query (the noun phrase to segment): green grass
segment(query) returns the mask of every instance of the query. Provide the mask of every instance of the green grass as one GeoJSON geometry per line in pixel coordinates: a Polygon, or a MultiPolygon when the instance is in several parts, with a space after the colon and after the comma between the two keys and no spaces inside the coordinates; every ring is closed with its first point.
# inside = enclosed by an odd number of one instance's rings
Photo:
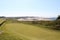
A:
{"type": "Polygon", "coordinates": [[[4,30],[4,27],[6,23],[5,23],[1,26],[0,27],[0,40],[23,40],[21,38],[17,37],[16,36],[11,34],[11,33],[5,31],[7,30],[4,30]]]}
{"type": "Polygon", "coordinates": [[[1,34],[0,35],[0,40],[23,40],[21,39],[20,39],[7,33],[3,33],[1,34]]]}
{"type": "Polygon", "coordinates": [[[3,29],[6,33],[10,33],[9,34],[17,37],[24,40],[60,40],[60,31],[56,31],[44,28],[41,28],[36,26],[25,24],[19,23],[15,22],[17,23],[13,23],[9,22],[11,23],[7,22],[3,27],[3,29]]]}
{"type": "Polygon", "coordinates": [[[5,31],[1,34],[0,35],[0,40],[60,40],[60,31],[58,31],[47,29],[42,27],[38,27],[33,25],[23,24],[24,23],[19,23],[13,20],[7,20],[0,28],[0,30],[5,31]]]}

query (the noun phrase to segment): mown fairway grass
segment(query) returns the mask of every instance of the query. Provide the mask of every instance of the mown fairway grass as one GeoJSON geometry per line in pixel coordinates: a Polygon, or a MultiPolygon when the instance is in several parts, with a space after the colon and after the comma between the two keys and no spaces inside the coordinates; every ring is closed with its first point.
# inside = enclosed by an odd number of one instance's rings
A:
{"type": "MultiPolygon", "coordinates": [[[[5,23],[5,25],[3,27],[4,32],[9,33],[9,34],[17,37],[24,40],[60,40],[60,31],[57,31],[48,29],[42,28],[36,26],[25,24],[15,22],[17,23],[10,23],[9,22],[5,23]]],[[[18,39],[17,38],[17,40],[18,40],[18,39]]]]}

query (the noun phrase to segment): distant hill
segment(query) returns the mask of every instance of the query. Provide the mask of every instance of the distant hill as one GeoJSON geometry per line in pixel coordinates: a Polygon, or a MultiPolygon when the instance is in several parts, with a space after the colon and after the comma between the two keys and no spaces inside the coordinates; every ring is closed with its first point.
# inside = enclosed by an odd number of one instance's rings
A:
{"type": "Polygon", "coordinates": [[[53,17],[47,18],[48,17],[43,17],[31,16],[26,16],[14,17],[10,17],[0,16],[0,18],[7,18],[18,19],[29,20],[56,20],[57,17],[53,17]]]}
{"type": "Polygon", "coordinates": [[[38,17],[30,16],[32,17],[28,16],[29,17],[24,16],[26,17],[15,17],[19,19],[17,20],[19,20],[23,21],[21,20],[26,21],[30,21],[39,20],[43,20],[47,21],[54,20],[57,18],[55,17],[48,18],[42,17],[38,17]]]}
{"type": "Polygon", "coordinates": [[[52,18],[48,18],[46,19],[56,20],[56,17],[50,17],[52,18]]]}

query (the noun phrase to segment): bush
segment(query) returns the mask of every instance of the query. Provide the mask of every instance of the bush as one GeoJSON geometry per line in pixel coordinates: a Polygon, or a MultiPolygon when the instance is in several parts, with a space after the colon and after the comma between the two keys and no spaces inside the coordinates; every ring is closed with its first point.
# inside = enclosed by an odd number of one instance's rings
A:
{"type": "Polygon", "coordinates": [[[60,29],[60,16],[56,17],[58,18],[52,23],[54,24],[53,27],[55,29],[60,29]]]}

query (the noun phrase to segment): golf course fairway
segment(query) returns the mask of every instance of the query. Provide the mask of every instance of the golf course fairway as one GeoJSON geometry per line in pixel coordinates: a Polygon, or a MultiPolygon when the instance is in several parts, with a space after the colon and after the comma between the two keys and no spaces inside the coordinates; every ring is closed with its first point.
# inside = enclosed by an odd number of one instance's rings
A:
{"type": "Polygon", "coordinates": [[[26,24],[20,23],[6,23],[3,28],[4,31],[10,34],[20,38],[24,40],[60,40],[60,32],[58,31],[51,30],[43,28],[42,28],[35,26],[26,24]]]}

